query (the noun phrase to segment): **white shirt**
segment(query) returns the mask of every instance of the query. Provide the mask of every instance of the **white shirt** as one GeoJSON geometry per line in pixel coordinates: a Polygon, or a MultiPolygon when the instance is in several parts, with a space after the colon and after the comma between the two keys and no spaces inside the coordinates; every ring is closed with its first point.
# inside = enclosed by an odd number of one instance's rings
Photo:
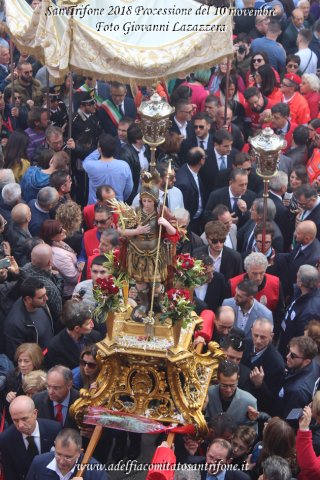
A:
{"type": "Polygon", "coordinates": [[[220,272],[221,263],[221,259],[223,251],[223,247],[218,257],[213,257],[210,251],[210,247],[209,249],[209,255],[213,260],[214,271],[219,272],[220,272]]]}
{"type": "Polygon", "coordinates": [[[175,121],[180,131],[181,135],[185,138],[187,138],[187,126],[188,122],[184,122],[184,124],[182,124],[178,121],[176,117],[174,117],[174,121],[175,121]]]}
{"type": "Polygon", "coordinates": [[[194,219],[196,219],[201,215],[203,208],[202,204],[202,200],[200,192],[200,188],[199,183],[198,174],[196,173],[191,169],[190,168],[188,164],[187,166],[188,168],[191,173],[192,174],[197,186],[199,195],[198,200],[198,208],[195,215],[194,214],[194,219]]]}
{"type": "Polygon", "coordinates": [[[40,436],[40,432],[38,422],[36,422],[36,426],[33,432],[29,435],[22,434],[24,443],[27,450],[29,443],[27,439],[27,436],[33,436],[35,444],[37,447],[40,455],[41,453],[41,447],[40,436]]]}
{"type": "Polygon", "coordinates": [[[233,249],[234,249],[234,248],[231,238],[230,233],[228,233],[226,239],[225,243],[224,244],[225,246],[230,248],[233,249]]]}
{"type": "Polygon", "coordinates": [[[207,292],[208,286],[208,284],[206,283],[200,286],[195,288],[195,293],[198,299],[202,301],[204,301],[207,292]]]}
{"type": "Polygon", "coordinates": [[[73,476],[75,472],[75,466],[65,475],[62,474],[57,465],[57,463],[55,458],[54,456],[53,460],[45,467],[53,471],[59,476],[59,480],[68,480],[73,477],[73,476]]]}
{"type": "Polygon", "coordinates": [[[300,63],[299,70],[304,73],[312,74],[316,74],[317,70],[317,57],[315,53],[309,48],[305,48],[305,49],[300,50],[295,54],[300,57],[301,61],[300,63]]]}
{"type": "Polygon", "coordinates": [[[144,154],[145,152],[145,148],[144,144],[139,150],[135,145],[132,145],[134,149],[138,152],[139,161],[141,169],[142,170],[148,170],[149,168],[149,163],[147,159],[144,154]]]}

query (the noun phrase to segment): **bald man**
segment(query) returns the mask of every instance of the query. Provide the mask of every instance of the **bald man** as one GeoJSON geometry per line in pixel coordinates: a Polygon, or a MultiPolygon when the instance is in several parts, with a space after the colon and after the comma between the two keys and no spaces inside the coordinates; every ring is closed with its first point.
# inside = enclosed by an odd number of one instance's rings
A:
{"type": "Polygon", "coordinates": [[[19,266],[24,266],[27,262],[27,256],[28,252],[27,249],[28,239],[32,238],[28,228],[29,223],[31,219],[31,215],[30,208],[26,204],[20,203],[12,208],[11,217],[12,221],[10,225],[6,234],[6,240],[10,243],[11,249],[17,262],[19,266]]]}
{"type": "Polygon", "coordinates": [[[320,243],[317,238],[317,226],[312,220],[306,220],[299,223],[298,224],[295,231],[295,236],[297,244],[291,254],[287,254],[287,258],[289,266],[289,289],[287,293],[292,293],[292,286],[296,281],[297,273],[300,266],[306,264],[314,266],[318,264],[320,257],[320,243]]]}
{"type": "Polygon", "coordinates": [[[4,468],[4,472],[6,480],[23,480],[27,473],[35,455],[45,453],[50,451],[54,444],[55,438],[62,426],[57,422],[45,419],[37,419],[37,412],[33,400],[26,396],[22,395],[17,397],[11,402],[9,410],[13,424],[0,435],[0,450],[2,454],[2,460],[4,468]]]}
{"type": "Polygon", "coordinates": [[[50,246],[44,243],[43,244],[39,244],[34,247],[31,253],[31,263],[27,263],[23,268],[23,274],[27,277],[32,277],[40,279],[45,286],[48,298],[47,304],[54,322],[55,330],[57,332],[57,324],[59,325],[62,309],[63,278],[58,274],[52,272],[52,266],[53,262],[52,257],[52,250],[50,246]]]}
{"type": "Polygon", "coordinates": [[[298,31],[303,28],[308,28],[308,25],[303,22],[305,23],[303,9],[297,8],[292,11],[291,17],[291,21],[288,26],[285,30],[282,37],[282,44],[287,54],[293,54],[298,51],[297,42],[298,31]]]}
{"type": "MultiPolygon", "coordinates": [[[[213,333],[212,340],[220,344],[222,343],[224,338],[231,333],[239,333],[240,337],[244,335],[236,328],[234,328],[235,320],[235,314],[233,308],[229,306],[222,306],[217,309],[216,314],[214,321],[214,329],[213,333]]],[[[204,338],[200,335],[194,340],[194,347],[199,343],[206,343],[204,338]]]]}

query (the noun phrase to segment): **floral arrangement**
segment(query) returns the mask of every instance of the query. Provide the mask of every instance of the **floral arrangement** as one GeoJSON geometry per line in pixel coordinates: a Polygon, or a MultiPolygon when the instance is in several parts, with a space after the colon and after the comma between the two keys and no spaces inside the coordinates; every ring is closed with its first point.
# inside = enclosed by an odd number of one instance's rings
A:
{"type": "Polygon", "coordinates": [[[164,298],[163,304],[165,309],[161,316],[161,320],[163,321],[168,318],[170,318],[173,325],[181,320],[183,321],[183,327],[186,327],[189,322],[191,318],[191,313],[195,308],[193,304],[190,299],[190,292],[185,289],[176,289],[174,288],[169,290],[166,294],[164,298]]]}
{"type": "Polygon", "coordinates": [[[111,274],[120,282],[129,283],[129,279],[126,273],[122,271],[121,259],[120,257],[121,253],[119,248],[114,248],[109,252],[104,254],[106,261],[104,262],[104,266],[108,271],[111,274]]]}
{"type": "Polygon", "coordinates": [[[116,311],[119,309],[123,302],[122,296],[120,290],[122,284],[117,278],[110,274],[107,278],[98,278],[95,283],[94,287],[93,292],[94,297],[98,305],[95,309],[94,313],[96,320],[100,323],[105,321],[104,316],[110,312],[116,311]]]}
{"type": "Polygon", "coordinates": [[[185,287],[197,287],[205,283],[205,268],[203,263],[201,260],[197,260],[190,256],[190,254],[179,254],[176,258],[174,281],[177,284],[181,284],[185,287]]]}

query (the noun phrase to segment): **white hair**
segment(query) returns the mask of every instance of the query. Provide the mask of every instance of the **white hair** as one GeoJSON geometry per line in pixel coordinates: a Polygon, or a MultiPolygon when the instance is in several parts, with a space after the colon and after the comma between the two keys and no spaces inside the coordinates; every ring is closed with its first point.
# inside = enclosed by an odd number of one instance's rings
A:
{"type": "Polygon", "coordinates": [[[8,184],[4,186],[1,193],[2,197],[3,200],[6,205],[13,206],[21,201],[21,188],[19,184],[15,183],[8,183],[8,184]]]}
{"type": "Polygon", "coordinates": [[[244,261],[244,267],[247,273],[251,266],[260,266],[264,268],[266,270],[268,266],[268,261],[264,254],[263,254],[259,252],[253,252],[247,256],[244,261]]]}
{"type": "Polygon", "coordinates": [[[319,92],[320,90],[320,80],[316,74],[308,73],[302,75],[302,80],[305,80],[309,85],[311,90],[317,92],[319,92]]]}

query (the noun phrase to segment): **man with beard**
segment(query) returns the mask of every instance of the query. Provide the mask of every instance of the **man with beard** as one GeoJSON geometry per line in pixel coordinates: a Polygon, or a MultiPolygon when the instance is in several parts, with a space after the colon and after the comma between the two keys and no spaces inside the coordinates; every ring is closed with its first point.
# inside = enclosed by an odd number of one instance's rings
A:
{"type": "Polygon", "coordinates": [[[247,102],[245,110],[245,133],[247,137],[251,135],[255,135],[261,128],[262,123],[266,121],[265,116],[261,114],[266,110],[270,110],[274,103],[262,94],[257,87],[251,87],[244,91],[244,96],[247,102]]]}
{"type": "MultiPolygon", "coordinates": [[[[20,94],[22,103],[27,103],[31,108],[33,105],[38,106],[42,106],[43,100],[43,95],[41,89],[41,83],[37,80],[33,78],[33,73],[32,66],[28,61],[23,61],[18,63],[17,68],[18,78],[14,82],[14,91],[20,94]]],[[[12,88],[12,83],[11,83],[5,88],[12,88]]]]}

